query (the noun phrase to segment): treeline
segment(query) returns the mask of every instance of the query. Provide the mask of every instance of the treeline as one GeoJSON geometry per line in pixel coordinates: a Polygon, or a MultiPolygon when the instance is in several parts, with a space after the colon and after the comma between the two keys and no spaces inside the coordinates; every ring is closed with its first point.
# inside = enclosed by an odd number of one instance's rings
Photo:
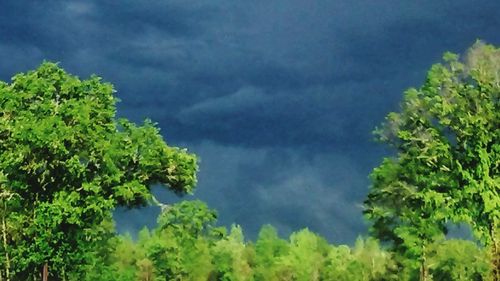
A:
{"type": "MultiPolygon", "coordinates": [[[[255,242],[245,241],[241,227],[234,225],[226,234],[226,229],[215,226],[214,212],[209,210],[204,203],[197,201],[186,201],[173,206],[159,216],[157,228],[150,230],[145,228],[140,232],[135,242],[128,234],[113,238],[113,250],[98,272],[92,269],[97,275],[87,276],[85,280],[120,280],[127,281],[142,280],[200,280],[269,281],[288,280],[305,281],[320,280],[357,281],[380,280],[418,280],[420,268],[404,257],[385,250],[375,238],[358,238],[353,247],[329,244],[326,240],[307,229],[292,233],[287,240],[280,238],[274,228],[269,225],[263,226],[255,242]],[[398,264],[406,264],[402,269],[398,264]]],[[[470,241],[462,240],[441,240],[430,245],[428,260],[433,280],[486,280],[490,273],[487,251],[470,241]]]]}

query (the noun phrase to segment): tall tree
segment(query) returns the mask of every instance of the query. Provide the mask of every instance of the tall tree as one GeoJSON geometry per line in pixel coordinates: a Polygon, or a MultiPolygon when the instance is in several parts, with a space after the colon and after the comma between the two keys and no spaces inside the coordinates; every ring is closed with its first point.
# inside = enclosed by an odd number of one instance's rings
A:
{"type": "Polygon", "coordinates": [[[444,238],[445,224],[443,214],[446,210],[446,205],[440,206],[436,204],[436,206],[426,204],[425,197],[433,191],[428,183],[434,179],[419,177],[417,181],[411,178],[419,166],[416,155],[400,153],[399,159],[385,159],[381,166],[375,169],[371,176],[373,183],[372,189],[365,203],[365,212],[373,222],[372,233],[378,238],[386,242],[391,242],[392,249],[397,253],[400,261],[400,266],[404,267],[406,271],[416,270],[420,275],[420,280],[427,280],[429,275],[427,258],[428,246],[434,241],[444,238]],[[434,210],[438,206],[445,209],[438,211],[434,210]]]}
{"type": "Polygon", "coordinates": [[[19,280],[32,280],[38,277],[43,264],[49,264],[50,280],[64,279],[72,272],[92,262],[92,256],[112,231],[105,222],[111,220],[111,214],[116,206],[132,207],[146,204],[151,199],[150,184],[159,183],[178,193],[192,192],[196,182],[197,163],[195,156],[182,149],[167,146],[155,125],[149,121],[140,126],[115,118],[116,111],[112,85],[104,82],[96,76],[83,80],[68,74],[54,63],[45,62],[36,70],[14,76],[11,83],[0,83],[0,166],[2,193],[17,194],[20,199],[16,206],[9,207],[2,217],[15,217],[21,232],[10,238],[10,249],[4,249],[12,258],[10,265],[17,268],[9,274],[19,280]]]}
{"type": "Polygon", "coordinates": [[[393,241],[395,245],[404,245],[409,252],[417,246],[423,249],[416,252],[421,258],[421,279],[426,279],[425,247],[444,227],[446,221],[468,222],[476,235],[491,251],[491,259],[495,280],[499,280],[499,242],[500,188],[500,49],[478,42],[469,51],[463,61],[455,54],[445,53],[444,63],[433,65],[422,88],[407,90],[400,112],[389,114],[383,127],[377,131],[379,139],[393,146],[397,152],[396,157],[384,159],[384,163],[371,174],[374,182],[365,204],[365,212],[373,222],[373,231],[380,239],[393,241]]]}
{"type": "MultiPolygon", "coordinates": [[[[6,189],[0,189],[0,214],[1,220],[0,224],[1,230],[1,240],[0,253],[4,253],[0,258],[0,263],[1,267],[0,274],[0,280],[7,279],[5,280],[10,281],[12,262],[11,251],[12,253],[11,241],[15,238],[16,224],[15,218],[11,214],[11,210],[16,207],[20,199],[18,194],[12,192],[6,189]]],[[[2,173],[0,171],[0,186],[4,178],[2,173]]]]}

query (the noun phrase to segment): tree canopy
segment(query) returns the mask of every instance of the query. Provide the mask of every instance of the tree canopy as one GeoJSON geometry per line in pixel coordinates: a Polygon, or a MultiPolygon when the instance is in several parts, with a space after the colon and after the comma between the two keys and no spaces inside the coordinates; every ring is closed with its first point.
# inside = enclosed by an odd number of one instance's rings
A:
{"type": "Polygon", "coordinates": [[[151,199],[150,186],[154,184],[162,184],[179,194],[192,192],[196,182],[197,161],[195,156],[182,149],[168,146],[162,138],[156,125],[149,120],[140,126],[123,119],[115,119],[116,107],[113,86],[94,75],[85,81],[68,74],[56,64],[45,62],[36,70],[14,76],[11,83],[0,82],[0,159],[1,211],[5,272],[1,275],[29,281],[39,275],[39,267],[47,263],[54,280],[65,277],[67,273],[92,262],[96,252],[112,231],[111,215],[116,206],[134,207],[144,205],[151,199]]]}
{"type": "Polygon", "coordinates": [[[379,139],[392,145],[398,154],[385,160],[372,174],[373,185],[365,204],[365,213],[373,222],[373,233],[382,240],[390,241],[408,255],[418,256],[422,275],[426,276],[426,245],[445,234],[447,221],[469,223],[477,238],[491,249],[493,269],[499,269],[500,173],[500,50],[478,41],[461,60],[458,55],[450,53],[444,54],[444,63],[432,66],[422,87],[407,90],[399,112],[390,113],[382,127],[376,131],[379,139]]]}

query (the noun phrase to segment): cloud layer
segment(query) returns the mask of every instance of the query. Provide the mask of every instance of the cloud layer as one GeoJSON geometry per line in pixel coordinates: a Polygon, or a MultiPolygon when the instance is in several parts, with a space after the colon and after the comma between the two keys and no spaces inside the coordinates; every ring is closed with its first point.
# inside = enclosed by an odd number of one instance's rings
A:
{"type": "MultiPolygon", "coordinates": [[[[118,114],[138,122],[147,117],[159,123],[167,141],[175,145],[184,146],[198,154],[202,160],[199,185],[196,196],[218,209],[222,223],[239,222],[253,238],[261,224],[270,223],[277,225],[284,234],[307,226],[336,242],[350,242],[366,231],[359,206],[370,185],[366,177],[384,154],[383,146],[371,142],[371,131],[389,111],[395,110],[404,88],[421,84],[430,65],[438,60],[444,51],[462,52],[478,38],[500,45],[500,3],[496,1],[403,1],[280,1],[211,1],[139,1],[3,1],[0,5],[0,79],[7,80],[15,73],[35,68],[43,59],[59,61],[65,69],[82,77],[95,73],[114,84],[121,101],[118,114]]],[[[144,210],[128,228],[133,229],[145,222],[155,222],[154,214],[144,210]]],[[[164,200],[172,199],[164,194],[164,200]]]]}

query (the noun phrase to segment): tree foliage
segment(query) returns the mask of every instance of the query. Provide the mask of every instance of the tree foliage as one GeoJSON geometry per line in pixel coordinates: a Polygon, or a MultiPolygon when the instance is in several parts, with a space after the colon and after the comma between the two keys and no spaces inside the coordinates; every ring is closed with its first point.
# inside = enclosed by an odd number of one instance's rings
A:
{"type": "Polygon", "coordinates": [[[487,254],[486,252],[481,250],[474,242],[462,240],[450,240],[440,243],[434,243],[431,247],[429,260],[430,273],[435,281],[455,280],[460,281],[484,280],[484,277],[489,275],[491,269],[489,266],[487,254]]]}
{"type": "Polygon", "coordinates": [[[217,238],[219,238],[220,229],[215,227],[216,216],[216,212],[208,208],[206,204],[200,201],[185,201],[174,205],[164,210],[160,215],[158,219],[158,227],[150,235],[147,229],[143,230],[143,235],[139,237],[139,244],[142,244],[145,250],[145,257],[152,261],[154,268],[154,274],[161,280],[206,280],[206,278],[212,270],[211,257],[209,253],[209,245],[217,238]]]}
{"type": "Polygon", "coordinates": [[[280,260],[289,253],[289,246],[287,242],[279,237],[275,228],[270,225],[264,225],[259,232],[258,238],[255,244],[255,250],[256,254],[255,261],[255,268],[254,272],[255,280],[260,281],[270,280],[269,281],[279,280],[280,275],[280,260]]]}
{"type": "Polygon", "coordinates": [[[397,150],[395,158],[388,158],[372,173],[373,185],[365,205],[365,213],[373,222],[373,233],[379,238],[390,241],[397,247],[414,258],[418,257],[424,277],[427,273],[426,256],[426,246],[446,232],[445,223],[449,221],[470,223],[477,237],[492,250],[492,268],[500,268],[499,257],[500,177],[500,49],[478,42],[469,51],[463,60],[453,53],[444,54],[444,63],[433,65],[422,88],[407,90],[399,112],[389,114],[383,127],[376,132],[380,140],[389,143],[397,150]]]}
{"type": "Polygon", "coordinates": [[[14,76],[11,83],[0,83],[0,182],[2,194],[13,197],[7,201],[2,195],[2,212],[3,228],[8,247],[2,247],[2,256],[9,257],[10,262],[2,261],[9,278],[28,280],[37,278],[42,264],[49,263],[51,278],[60,279],[94,261],[97,249],[105,245],[107,238],[112,232],[111,213],[116,206],[134,207],[146,204],[150,198],[150,185],[156,183],[163,184],[177,193],[191,192],[195,186],[197,165],[195,156],[177,148],[167,146],[155,125],[147,120],[141,127],[122,119],[117,121],[113,86],[96,76],[83,80],[68,74],[56,64],[45,62],[36,70],[14,76]]]}
{"type": "MultiPolygon", "coordinates": [[[[383,249],[374,238],[358,239],[353,247],[345,245],[332,245],[323,238],[307,229],[291,233],[288,240],[281,239],[274,228],[268,225],[263,227],[255,244],[245,241],[241,227],[233,225],[227,235],[215,236],[207,232],[197,235],[187,232],[181,236],[173,235],[159,225],[153,230],[143,229],[135,243],[126,235],[121,237],[112,258],[114,263],[109,268],[117,280],[244,280],[267,281],[318,280],[374,281],[381,280],[406,280],[397,271],[392,253],[383,249]]],[[[463,259],[464,263],[456,266],[463,268],[471,268],[468,272],[485,273],[472,268],[488,268],[486,263],[479,257],[484,257],[484,252],[472,243],[468,249],[477,258],[463,259]]],[[[444,248],[439,248],[433,253],[446,263],[444,248]]],[[[453,255],[450,259],[458,258],[453,255]]],[[[184,227],[179,225],[179,229],[184,227]]]]}

